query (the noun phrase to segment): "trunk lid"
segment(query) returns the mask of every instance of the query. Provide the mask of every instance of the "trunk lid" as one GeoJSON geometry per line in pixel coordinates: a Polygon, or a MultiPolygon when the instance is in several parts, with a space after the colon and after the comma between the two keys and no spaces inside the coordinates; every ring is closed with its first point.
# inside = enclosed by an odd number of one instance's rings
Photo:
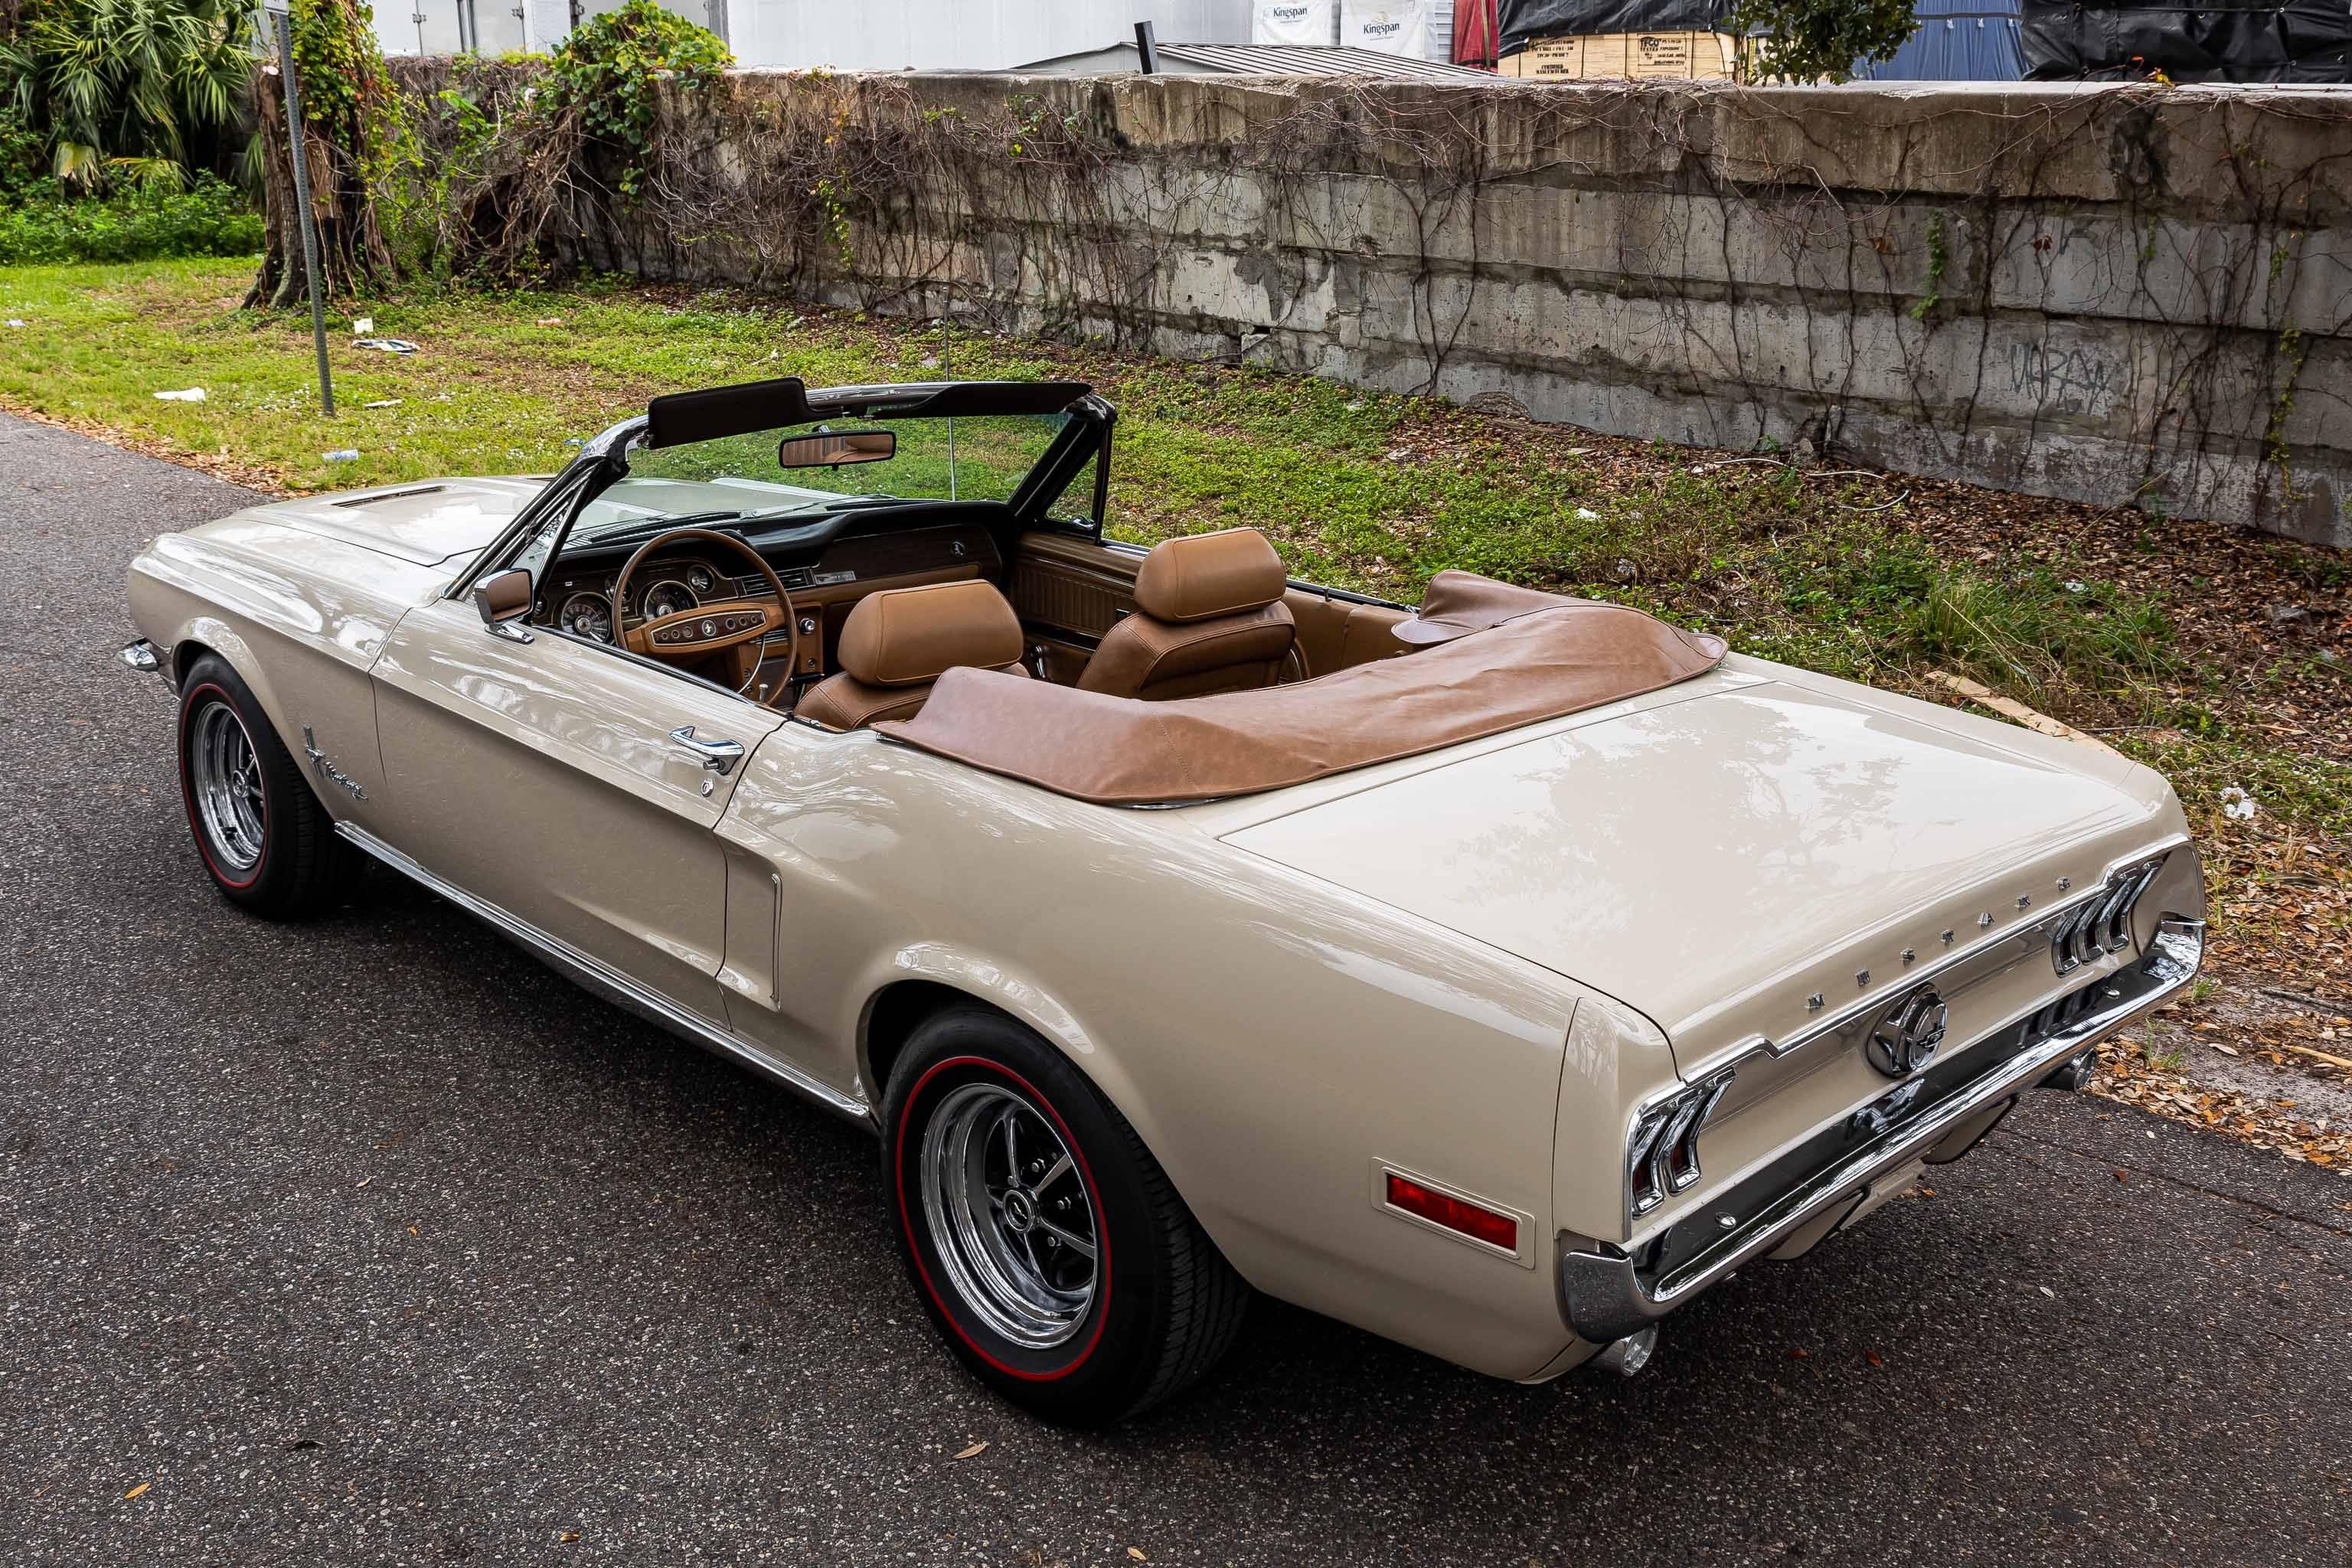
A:
{"type": "Polygon", "coordinates": [[[1754,1032],[1780,1038],[1982,943],[1997,942],[2060,898],[2059,877],[2080,890],[2149,836],[2161,799],[2117,784],[2123,763],[2050,754],[2007,731],[1900,700],[1766,679],[1622,712],[1433,765],[1223,833],[1225,842],[1435,921],[1604,992],[1644,1012],[1668,1034],[1682,1068],[1754,1032]]]}

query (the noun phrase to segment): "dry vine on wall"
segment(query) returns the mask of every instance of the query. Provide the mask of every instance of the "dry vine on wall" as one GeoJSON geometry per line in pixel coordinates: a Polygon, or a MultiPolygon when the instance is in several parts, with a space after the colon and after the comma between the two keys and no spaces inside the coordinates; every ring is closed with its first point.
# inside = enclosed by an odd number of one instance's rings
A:
{"type": "Polygon", "coordinates": [[[524,111],[523,75],[497,80],[403,64],[406,120],[440,182],[404,223],[420,270],[503,275],[563,263],[789,292],[908,316],[951,312],[1014,330],[1321,369],[1338,344],[1362,378],[1417,391],[1517,386],[1566,385],[1677,410],[1678,428],[1637,431],[1731,446],[1789,440],[2022,488],[2065,489],[2062,439],[2091,439],[2147,478],[2104,479],[2128,499],[2193,509],[2236,484],[2233,502],[2322,533],[2335,525],[2335,499],[2298,459],[2339,384],[2350,290],[2304,279],[2315,232],[2341,220],[2347,175],[2335,153],[2281,155],[2349,144],[2346,110],[2226,104],[2191,121],[2151,88],[2032,102],[1971,93],[1897,110],[1892,96],[1676,89],[1442,89],[1352,80],[1290,85],[738,74],[662,92],[648,140],[625,161],[563,121],[524,111]],[[1549,311],[1548,339],[1521,329],[1549,311]]]}

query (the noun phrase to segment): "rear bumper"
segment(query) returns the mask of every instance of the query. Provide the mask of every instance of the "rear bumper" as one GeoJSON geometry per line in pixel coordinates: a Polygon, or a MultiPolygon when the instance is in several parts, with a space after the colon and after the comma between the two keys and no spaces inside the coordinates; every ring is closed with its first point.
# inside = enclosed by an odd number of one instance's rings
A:
{"type": "Polygon", "coordinates": [[[1854,1209],[1875,1181],[1921,1157],[1960,1132],[1972,1142],[1988,1114],[2050,1077],[2117,1028],[2186,987],[2202,963],[2204,921],[2167,918],[2139,963],[2113,973],[2091,1008],[2053,1031],[2037,1031],[2037,1016],[2011,1024],[1994,1038],[1994,1061],[1976,1078],[1913,1115],[1894,1121],[1874,1140],[1780,1192],[1696,1255],[1664,1270],[1645,1270],[1636,1258],[1610,1243],[1576,1240],[1562,1252],[1559,1267],[1560,1300],[1568,1327],[1584,1342],[1604,1345],[1643,1331],[1730,1273],[1835,1211],[1854,1209]]]}

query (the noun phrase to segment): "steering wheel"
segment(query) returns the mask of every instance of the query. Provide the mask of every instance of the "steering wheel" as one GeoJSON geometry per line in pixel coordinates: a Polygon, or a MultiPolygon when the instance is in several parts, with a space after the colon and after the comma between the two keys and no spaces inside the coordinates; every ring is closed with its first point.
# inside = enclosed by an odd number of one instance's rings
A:
{"type": "MultiPolygon", "coordinates": [[[[760,553],[740,537],[707,529],[682,527],[661,533],[642,545],[624,564],[611,592],[612,624],[628,651],[657,658],[698,658],[762,637],[781,625],[788,630],[788,675],[778,692],[791,689],[791,676],[798,674],[800,633],[789,594],[778,574],[760,553]],[[640,565],[657,551],[686,542],[721,545],[748,559],[772,589],[774,605],[741,598],[716,602],[646,621],[632,628],[625,625],[627,590],[640,565]]],[[[742,694],[756,678],[761,661],[755,658],[737,693],[742,694]]]]}

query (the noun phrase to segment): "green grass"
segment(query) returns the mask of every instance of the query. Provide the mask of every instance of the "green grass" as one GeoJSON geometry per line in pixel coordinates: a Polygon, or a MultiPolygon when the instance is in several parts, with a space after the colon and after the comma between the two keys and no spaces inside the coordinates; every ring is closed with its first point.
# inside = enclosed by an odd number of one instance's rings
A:
{"type": "MultiPolygon", "coordinates": [[[[1905,685],[1927,667],[1961,670],[2073,722],[2150,726],[2119,742],[2171,776],[2192,804],[2243,784],[2271,814],[2338,831],[2352,827],[2352,767],[2276,743],[2227,716],[2262,672],[2200,669],[2182,655],[2168,604],[2074,574],[2064,564],[2065,530],[2053,527],[2052,560],[2014,561],[1945,552],[1888,483],[1815,475],[1467,415],[1442,405],[1278,374],[1112,355],[979,334],[716,294],[654,292],[596,279],[557,293],[426,290],[338,308],[330,327],[339,414],[323,417],[315,395],[307,313],[238,310],[253,263],[209,259],[125,265],[0,268],[0,316],[28,323],[0,331],[0,402],[265,475],[293,489],[341,489],[452,473],[551,471],[580,440],[668,390],[794,373],[817,384],[943,376],[1064,376],[1090,380],[1120,406],[1108,526],[1113,535],[1147,543],[1171,533],[1244,524],[1266,530],[1298,575],[1412,600],[1432,573],[1449,566],[1621,601],[1727,635],[1744,650],[1843,676],[1905,685]],[[352,313],[423,347],[404,360],[352,346],[352,313]],[[205,404],[158,403],[152,392],[204,385],[205,404]],[[321,454],[348,447],[359,459],[330,465],[321,454]]],[[[2306,573],[2341,573],[2334,560],[2299,556],[2306,573]]]]}

